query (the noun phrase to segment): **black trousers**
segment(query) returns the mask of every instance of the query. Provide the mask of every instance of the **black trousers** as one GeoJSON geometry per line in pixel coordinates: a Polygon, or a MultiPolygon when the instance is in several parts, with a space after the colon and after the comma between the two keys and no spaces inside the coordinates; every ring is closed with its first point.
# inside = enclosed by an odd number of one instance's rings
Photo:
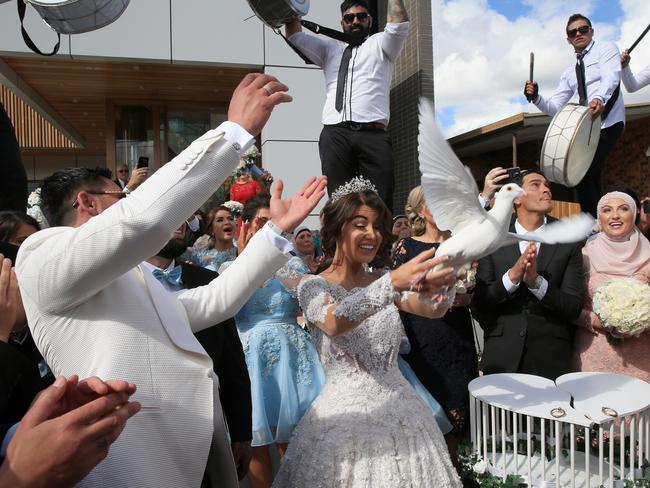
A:
{"type": "Polygon", "coordinates": [[[392,199],[394,184],[394,175],[391,138],[387,131],[382,129],[370,129],[354,130],[348,127],[325,125],[321,133],[319,141],[319,149],[322,171],[328,178],[328,192],[329,196],[340,186],[356,176],[361,175],[371,181],[377,188],[379,195],[392,212],[392,199]]]}
{"type": "Polygon", "coordinates": [[[591,165],[585,176],[576,187],[578,198],[583,212],[589,212],[592,216],[597,217],[597,204],[602,195],[601,180],[602,165],[616,143],[624,131],[624,122],[619,122],[609,127],[601,130],[598,146],[591,165]]]}

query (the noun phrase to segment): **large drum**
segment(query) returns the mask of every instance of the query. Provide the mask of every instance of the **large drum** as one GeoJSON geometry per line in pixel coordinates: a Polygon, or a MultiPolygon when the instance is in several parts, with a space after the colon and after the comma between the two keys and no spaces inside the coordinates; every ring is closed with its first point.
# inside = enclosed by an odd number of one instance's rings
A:
{"type": "Polygon", "coordinates": [[[248,0],[249,5],[254,12],[261,20],[272,28],[279,28],[298,17],[302,17],[307,14],[310,6],[309,0],[248,0]]]}
{"type": "Polygon", "coordinates": [[[592,162],[599,141],[601,122],[601,117],[592,120],[588,107],[575,104],[569,104],[554,116],[547,130],[542,147],[540,161],[540,169],[548,180],[569,187],[574,187],[580,182],[587,172],[592,162]]]}
{"type": "Polygon", "coordinates": [[[46,23],[53,29],[61,34],[78,34],[96,30],[113,22],[121,15],[129,4],[129,0],[24,0],[34,7],[46,23]]]}

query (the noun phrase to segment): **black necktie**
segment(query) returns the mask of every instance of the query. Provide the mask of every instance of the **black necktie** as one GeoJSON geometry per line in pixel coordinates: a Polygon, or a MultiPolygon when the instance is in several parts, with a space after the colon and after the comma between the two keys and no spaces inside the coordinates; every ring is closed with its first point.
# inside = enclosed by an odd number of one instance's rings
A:
{"type": "Polygon", "coordinates": [[[584,53],[577,53],[577,62],[575,68],[579,98],[579,104],[583,106],[587,106],[587,96],[585,78],[585,68],[583,60],[584,53]]]}
{"type": "Polygon", "coordinates": [[[335,103],[335,107],[338,112],[341,112],[343,105],[343,97],[348,71],[348,67],[350,59],[352,54],[352,50],[354,46],[348,45],[345,49],[342,56],[341,62],[338,73],[336,94],[335,103]]]}

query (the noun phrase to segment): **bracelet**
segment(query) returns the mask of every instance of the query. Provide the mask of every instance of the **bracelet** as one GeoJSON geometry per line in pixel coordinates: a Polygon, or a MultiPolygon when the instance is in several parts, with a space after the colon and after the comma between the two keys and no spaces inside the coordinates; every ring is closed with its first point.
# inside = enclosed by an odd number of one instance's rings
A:
{"type": "Polygon", "coordinates": [[[278,226],[273,222],[270,219],[267,223],[267,224],[270,230],[271,230],[278,235],[289,241],[291,241],[293,237],[291,233],[285,231],[278,226]]]}

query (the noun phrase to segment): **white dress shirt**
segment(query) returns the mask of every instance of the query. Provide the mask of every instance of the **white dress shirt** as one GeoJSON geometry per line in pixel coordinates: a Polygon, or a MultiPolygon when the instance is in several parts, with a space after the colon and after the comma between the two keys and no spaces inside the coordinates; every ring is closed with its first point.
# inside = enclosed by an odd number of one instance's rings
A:
{"type": "MultiPolygon", "coordinates": [[[[546,279],[540,276],[540,284],[539,288],[529,288],[532,294],[541,301],[544,297],[548,288],[548,283],[546,279]]],[[[508,271],[506,271],[502,278],[502,282],[506,291],[510,294],[514,294],[522,282],[513,283],[508,276],[508,271]]],[[[515,227],[516,234],[521,235],[532,234],[544,228],[546,224],[546,217],[543,225],[533,231],[527,231],[516,219],[514,227],[515,227]]],[[[519,245],[520,253],[523,254],[529,243],[528,241],[519,241],[519,245]]],[[[536,242],[537,252],[538,257],[541,245],[542,244],[536,242]]]]}
{"type": "MultiPolygon", "coordinates": [[[[615,44],[608,42],[598,42],[592,41],[587,47],[583,60],[585,67],[585,81],[587,93],[587,103],[596,98],[606,104],[619,84],[621,76],[620,54],[615,44]]],[[[578,87],[575,69],[575,62],[563,72],[557,90],[549,99],[540,95],[533,103],[543,112],[552,116],[561,110],[574,96],[577,104],[578,87]]],[[[611,126],[619,122],[625,122],[625,110],[622,92],[620,92],[618,97],[607,117],[601,124],[603,129],[611,126]]]]}
{"type": "Polygon", "coordinates": [[[323,69],[326,86],[326,100],[322,115],[322,124],[333,125],[346,121],[350,121],[362,123],[377,122],[387,125],[389,121],[390,91],[393,64],[401,52],[408,33],[409,22],[387,23],[384,31],[371,36],[361,45],[353,48],[348,70],[344,95],[344,103],[342,111],[338,112],[335,107],[338,74],[343,52],[347,45],[343,42],[328,38],[300,32],[294,34],[289,38],[310,60],[323,69]]]}
{"type": "Polygon", "coordinates": [[[629,93],[635,92],[647,85],[650,84],[650,65],[647,66],[642,70],[635,75],[632,72],[629,66],[623,69],[621,77],[624,85],[626,89],[629,93]]]}

